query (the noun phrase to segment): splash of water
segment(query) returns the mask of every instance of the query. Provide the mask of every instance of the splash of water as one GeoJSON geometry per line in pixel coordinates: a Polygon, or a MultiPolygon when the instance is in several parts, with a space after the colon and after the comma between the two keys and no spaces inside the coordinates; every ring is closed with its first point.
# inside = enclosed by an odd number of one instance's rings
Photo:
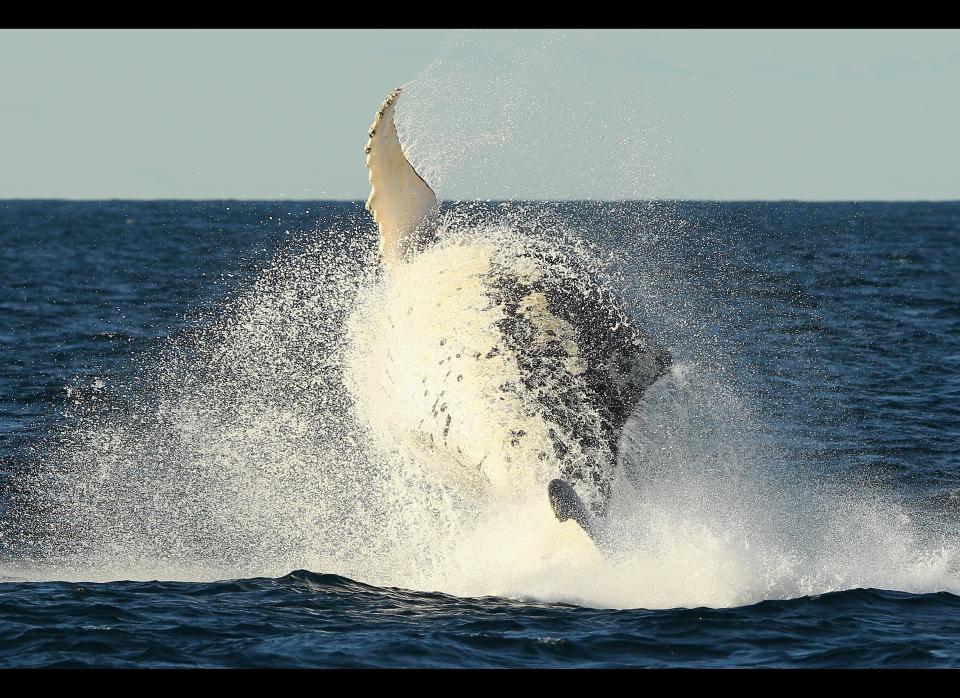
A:
{"type": "MultiPolygon", "coordinates": [[[[652,386],[621,440],[622,472],[613,510],[618,554],[603,559],[573,522],[556,523],[545,496],[496,501],[454,485],[449,469],[431,460],[426,450],[384,432],[387,406],[373,377],[385,369],[376,319],[388,292],[400,304],[423,302],[419,287],[388,282],[379,272],[370,231],[323,231],[319,242],[279,257],[207,328],[172,343],[159,360],[144,361],[138,380],[123,388],[101,387],[73,395],[77,426],[49,445],[34,475],[22,481],[15,501],[18,529],[4,532],[20,546],[18,576],[90,579],[144,578],[203,579],[283,574],[299,567],[340,574],[371,583],[471,595],[494,594],[618,607],[726,606],[862,586],[921,591],[958,588],[956,543],[928,537],[914,515],[882,494],[816,484],[802,468],[786,462],[758,436],[762,423],[726,376],[718,376],[702,363],[681,360],[671,375],[652,386]]],[[[471,244],[528,244],[531,238],[592,263],[615,286],[617,276],[557,218],[517,208],[477,224],[475,209],[447,219],[447,234],[469,227],[471,244]]],[[[439,305],[434,322],[454,326],[463,310],[439,305]]],[[[412,271],[420,278],[441,272],[425,257],[412,271]]]]}

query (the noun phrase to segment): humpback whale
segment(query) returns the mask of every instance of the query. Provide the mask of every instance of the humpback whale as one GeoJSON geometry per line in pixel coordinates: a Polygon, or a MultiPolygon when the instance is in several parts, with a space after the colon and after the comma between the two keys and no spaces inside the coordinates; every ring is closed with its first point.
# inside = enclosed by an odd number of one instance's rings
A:
{"type": "Polygon", "coordinates": [[[438,200],[433,190],[408,161],[399,141],[394,115],[402,87],[388,93],[369,129],[365,152],[371,190],[366,206],[377,224],[384,276],[405,292],[385,294],[385,369],[377,394],[397,405],[386,431],[419,445],[467,489],[488,486],[501,491],[531,486],[548,498],[558,520],[574,519],[599,546],[617,469],[617,443],[624,425],[646,389],[670,369],[671,355],[642,333],[615,297],[568,257],[533,245],[509,246],[481,240],[446,244],[438,238],[438,200]]]}

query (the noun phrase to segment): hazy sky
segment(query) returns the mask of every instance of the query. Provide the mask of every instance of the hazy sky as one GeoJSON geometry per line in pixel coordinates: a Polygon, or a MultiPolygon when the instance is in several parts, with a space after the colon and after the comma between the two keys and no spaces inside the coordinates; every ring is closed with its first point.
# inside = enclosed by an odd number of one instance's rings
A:
{"type": "Polygon", "coordinates": [[[0,198],[229,198],[364,199],[369,191],[362,155],[368,125],[387,90],[421,76],[408,91],[408,129],[425,132],[418,150],[446,198],[579,198],[654,197],[710,199],[960,199],[960,31],[579,30],[575,31],[302,30],[6,30],[0,31],[0,198]]]}

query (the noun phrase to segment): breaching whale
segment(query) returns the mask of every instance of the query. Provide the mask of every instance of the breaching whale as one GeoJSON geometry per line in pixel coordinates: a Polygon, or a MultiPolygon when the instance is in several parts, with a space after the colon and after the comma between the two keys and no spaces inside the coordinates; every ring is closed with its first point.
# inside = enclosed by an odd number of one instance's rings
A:
{"type": "Polygon", "coordinates": [[[365,150],[371,192],[366,205],[378,226],[380,251],[387,278],[404,287],[404,292],[385,295],[385,360],[382,398],[399,405],[385,430],[419,444],[467,487],[515,488],[533,486],[548,497],[558,520],[574,519],[600,547],[617,467],[617,443],[624,425],[646,389],[670,369],[672,356],[642,333],[613,295],[570,259],[533,246],[513,248],[482,241],[446,245],[437,237],[438,201],[432,188],[416,171],[403,152],[393,117],[402,88],[389,93],[370,127],[365,150]]]}

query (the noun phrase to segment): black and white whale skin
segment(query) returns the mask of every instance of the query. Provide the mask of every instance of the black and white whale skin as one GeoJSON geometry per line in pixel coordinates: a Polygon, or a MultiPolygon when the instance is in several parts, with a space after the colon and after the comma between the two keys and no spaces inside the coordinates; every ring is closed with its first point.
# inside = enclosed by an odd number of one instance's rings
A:
{"type": "Polygon", "coordinates": [[[408,162],[399,143],[393,117],[400,89],[389,94],[371,127],[366,148],[371,193],[367,205],[379,227],[381,252],[391,290],[384,294],[378,358],[372,365],[382,365],[374,390],[389,407],[383,407],[381,429],[396,439],[413,443],[464,487],[533,488],[550,498],[558,519],[575,518],[585,529],[584,516],[567,513],[588,510],[593,518],[607,515],[617,464],[617,444],[623,427],[647,388],[669,370],[672,356],[642,333],[614,296],[567,257],[538,244],[510,244],[481,238],[447,243],[436,240],[437,201],[433,191],[408,162]]]}

